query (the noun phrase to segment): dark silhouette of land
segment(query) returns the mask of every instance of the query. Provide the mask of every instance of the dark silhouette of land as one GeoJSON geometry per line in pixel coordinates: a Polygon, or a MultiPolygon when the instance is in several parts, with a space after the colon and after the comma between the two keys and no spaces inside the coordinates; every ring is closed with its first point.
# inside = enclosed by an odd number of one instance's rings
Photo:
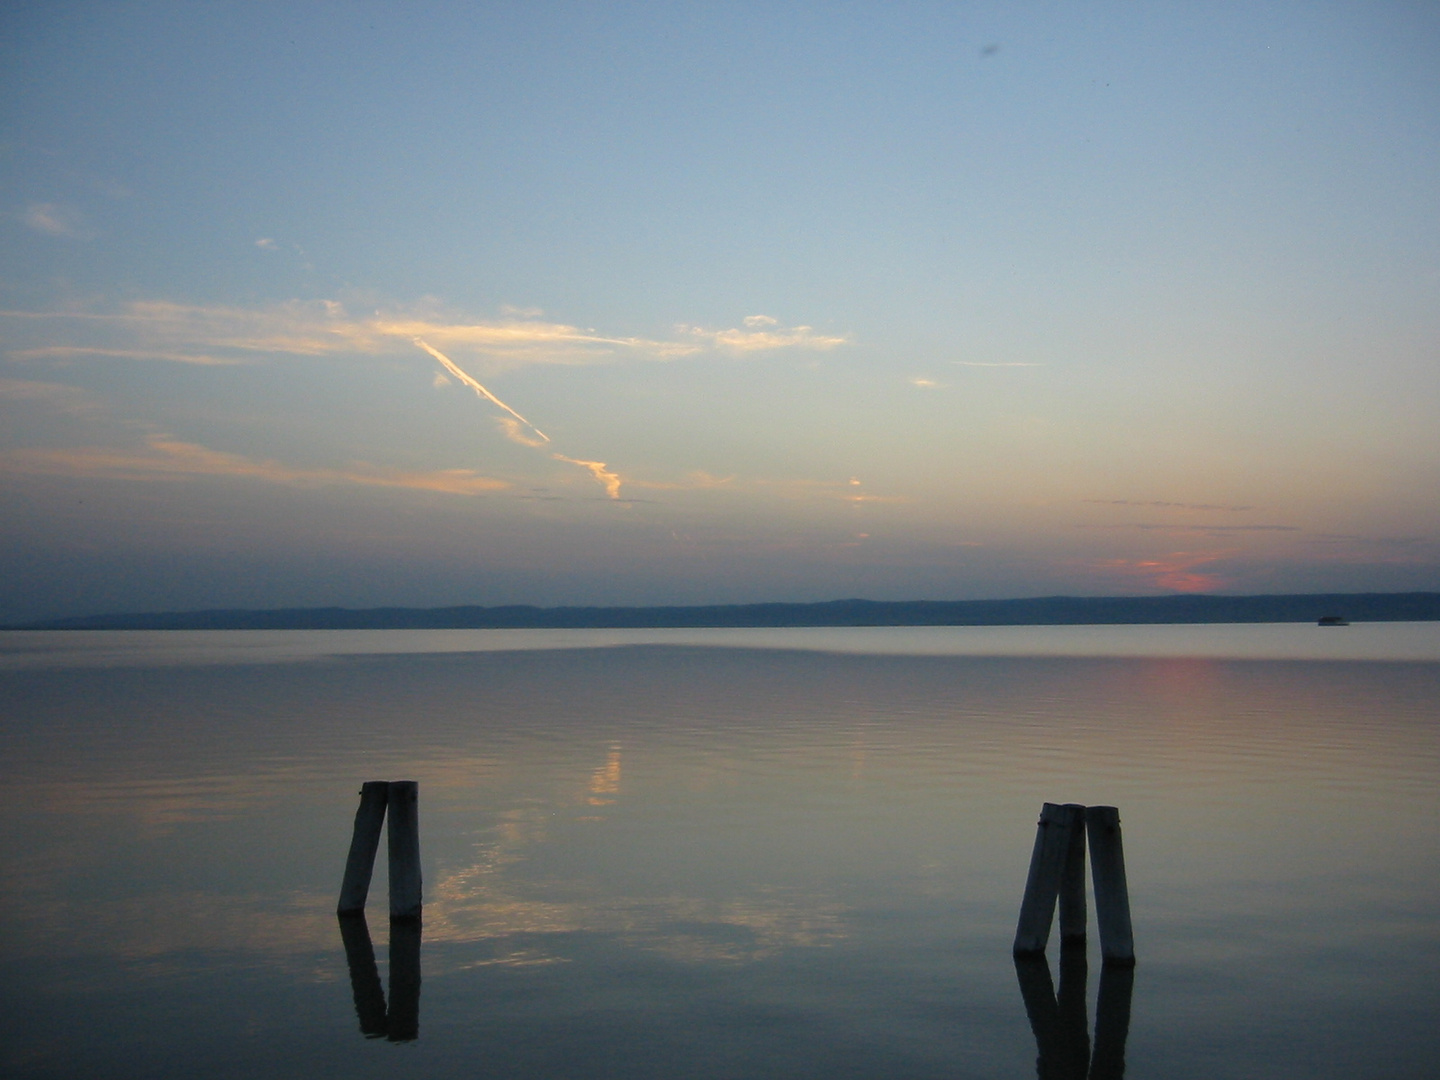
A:
{"type": "Polygon", "coordinates": [[[874,601],[857,599],[804,603],[647,607],[605,607],[465,606],[434,608],[313,608],[258,610],[233,609],[183,612],[97,615],[36,622],[9,629],[336,629],[643,628],[1031,625],[1316,622],[1326,616],[1340,616],[1351,621],[1440,621],[1440,592],[1232,596],[1176,595],[1149,597],[1053,597],[999,600],[943,601],[874,601]]]}

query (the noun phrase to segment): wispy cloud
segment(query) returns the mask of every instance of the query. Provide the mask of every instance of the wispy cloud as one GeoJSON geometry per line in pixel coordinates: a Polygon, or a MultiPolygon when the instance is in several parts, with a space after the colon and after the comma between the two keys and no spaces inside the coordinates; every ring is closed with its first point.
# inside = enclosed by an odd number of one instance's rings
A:
{"type": "Polygon", "coordinates": [[[711,490],[721,488],[737,488],[738,478],[734,475],[718,477],[703,471],[698,470],[687,473],[680,481],[666,481],[632,480],[626,482],[649,490],[678,491],[711,490]]]}
{"type": "Polygon", "coordinates": [[[708,342],[716,347],[743,353],[794,348],[815,351],[826,351],[849,343],[849,337],[818,333],[810,326],[781,327],[775,318],[763,315],[753,315],[743,319],[743,327],[717,330],[696,326],[681,326],[676,329],[687,337],[708,342]]]}
{"type": "Polygon", "coordinates": [[[74,346],[46,346],[37,348],[17,350],[6,353],[9,359],[16,362],[83,357],[106,357],[192,364],[206,366],[218,366],[244,363],[242,359],[219,357],[206,354],[136,349],[120,349],[74,346]]]}
{"type": "Polygon", "coordinates": [[[31,229],[48,235],[73,239],[86,239],[89,235],[79,211],[59,203],[42,202],[30,204],[23,213],[23,220],[31,229]]]}
{"type": "Polygon", "coordinates": [[[1296,532],[1301,531],[1299,526],[1276,524],[1233,525],[1198,525],[1185,527],[1194,530],[1214,533],[1225,532],[1296,532]]]}
{"type": "Polygon", "coordinates": [[[259,354],[310,356],[343,355],[381,356],[403,354],[417,338],[448,354],[458,350],[485,358],[492,369],[528,364],[595,364],[627,359],[668,360],[697,355],[709,349],[745,353],[778,349],[828,350],[848,342],[847,337],[821,334],[809,326],[781,327],[767,316],[749,316],[743,328],[715,330],[681,325],[675,340],[613,335],[539,318],[539,309],[508,309],[501,319],[470,321],[446,318],[429,311],[352,314],[339,302],[326,300],[253,307],[184,305],[165,301],[136,301],[117,310],[4,311],[0,319],[55,326],[43,344],[19,353],[32,358],[44,355],[39,349],[70,350],[70,355],[103,356],[214,362],[259,354]],[[72,340],[53,340],[61,334],[72,340]],[[108,340],[92,340],[99,333],[108,340]]]}
{"type": "Polygon", "coordinates": [[[1082,501],[1090,504],[1135,507],[1175,509],[1194,511],[1209,511],[1242,512],[1256,510],[1255,506],[1247,505],[1202,504],[1149,500],[1103,499],[1087,499],[1082,501]]]}
{"type": "Polygon", "coordinates": [[[541,432],[510,416],[501,416],[495,418],[498,425],[507,438],[521,445],[534,448],[544,446],[549,440],[541,432]],[[529,433],[533,431],[534,435],[529,433]]]}
{"type": "Polygon", "coordinates": [[[663,481],[640,478],[627,478],[622,481],[627,487],[666,492],[718,491],[740,495],[779,499],[792,503],[803,501],[842,502],[858,506],[865,504],[898,504],[912,502],[908,496],[872,494],[866,491],[859,478],[853,477],[846,480],[826,480],[795,478],[774,478],[733,474],[718,476],[702,471],[692,471],[679,480],[663,481]]]}
{"type": "Polygon", "coordinates": [[[525,320],[479,323],[446,323],[432,320],[376,317],[356,324],[358,336],[371,339],[412,339],[422,337],[452,348],[467,348],[485,355],[504,359],[556,363],[597,363],[623,355],[654,359],[670,359],[697,353],[700,348],[689,342],[668,342],[635,337],[609,337],[564,324],[525,320]]]}
{"type": "Polygon", "coordinates": [[[1302,530],[1297,526],[1276,524],[1218,525],[1176,523],[1120,523],[1097,526],[1106,529],[1150,531],[1159,531],[1171,533],[1207,533],[1262,532],[1297,532],[1302,530]]]}
{"type": "Polygon", "coordinates": [[[828,501],[840,501],[858,505],[870,503],[906,503],[912,501],[905,496],[871,494],[865,491],[863,483],[857,476],[843,481],[795,479],[769,479],[761,478],[736,480],[732,486],[737,490],[755,490],[782,496],[787,499],[817,498],[828,501]]]}
{"type": "Polygon", "coordinates": [[[1327,544],[1348,543],[1394,547],[1405,547],[1417,545],[1427,545],[1435,542],[1430,538],[1423,536],[1403,536],[1399,537],[1377,536],[1369,536],[1354,534],[1326,534],[1319,534],[1306,542],[1327,544]]]}
{"type": "Polygon", "coordinates": [[[416,490],[459,495],[480,495],[509,489],[510,483],[463,469],[433,470],[404,470],[361,463],[345,468],[297,468],[274,461],[213,450],[200,444],[183,441],[158,433],[147,438],[145,450],[124,450],[102,447],[79,447],[63,449],[18,449],[0,453],[0,471],[142,481],[191,476],[231,477],[252,479],[288,486],[359,485],[416,490]]]}
{"type": "Polygon", "coordinates": [[[966,367],[989,368],[1018,368],[1039,367],[1044,365],[1037,362],[983,362],[961,361],[950,361],[953,365],[966,367]]]}
{"type": "MultiPolygon", "coordinates": [[[[404,357],[419,348],[437,363],[436,386],[459,382],[502,413],[495,418],[505,436],[534,449],[551,443],[549,436],[475,377],[457,357],[481,358],[490,372],[527,364],[598,364],[626,358],[665,361],[711,351],[749,353],[780,349],[827,350],[847,343],[848,337],[821,334],[808,326],[783,327],[770,315],[744,317],[742,327],[723,330],[682,327],[676,340],[615,336],[543,319],[540,309],[507,308],[500,320],[470,321],[447,318],[431,309],[354,315],[338,301],[323,300],[252,307],[188,305],[162,301],[141,301],[110,311],[87,308],[46,312],[0,311],[0,320],[22,328],[30,341],[6,354],[12,362],[92,359],[153,360],[202,365],[256,362],[269,357],[404,357]]],[[[612,499],[619,499],[623,476],[604,461],[554,452],[552,458],[587,470],[612,499]]],[[[388,483],[372,471],[366,481],[344,473],[351,482],[388,483]]],[[[179,452],[171,451],[166,468],[178,469],[179,452]]],[[[310,473],[307,480],[321,480],[322,473],[310,473]]],[[[193,466],[199,460],[193,453],[187,459],[193,466]]]]}
{"type": "Polygon", "coordinates": [[[566,462],[587,469],[604,488],[608,496],[612,499],[619,499],[622,480],[617,473],[609,469],[604,462],[595,461],[572,458],[559,453],[555,453],[551,456],[556,460],[566,462]]]}
{"type": "MultiPolygon", "coordinates": [[[[112,356],[132,352],[154,356],[229,353],[238,359],[259,354],[302,356],[352,355],[391,356],[407,353],[418,336],[438,348],[462,348],[504,366],[520,363],[591,363],[612,360],[623,351],[639,357],[666,359],[700,352],[700,346],[689,342],[659,342],[638,338],[605,337],[562,324],[534,321],[457,322],[430,317],[385,315],[354,317],[338,301],[294,302],[259,308],[184,305],[161,301],[143,301],[112,311],[0,312],[0,319],[73,327],[75,334],[130,338],[123,345],[108,340],[103,346],[112,356]]],[[[64,342],[65,348],[92,347],[90,343],[64,342]]]]}
{"type": "Polygon", "coordinates": [[[928,378],[919,376],[915,376],[908,380],[911,385],[921,389],[934,389],[941,388],[943,384],[935,380],[928,378]]]}
{"type": "Polygon", "coordinates": [[[83,389],[63,384],[0,378],[0,401],[10,401],[23,402],[27,405],[42,404],[52,410],[65,413],[78,414],[94,412],[98,407],[83,389]]]}
{"type": "Polygon", "coordinates": [[[1342,534],[1324,533],[1306,538],[1305,542],[1318,560],[1344,565],[1427,566],[1435,568],[1440,545],[1434,538],[1421,535],[1395,536],[1369,536],[1361,534],[1342,534]]]}

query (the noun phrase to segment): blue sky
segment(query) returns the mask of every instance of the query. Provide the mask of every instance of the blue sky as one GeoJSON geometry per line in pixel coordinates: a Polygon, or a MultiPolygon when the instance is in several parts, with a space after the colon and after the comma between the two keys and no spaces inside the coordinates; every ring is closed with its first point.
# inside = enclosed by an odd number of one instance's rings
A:
{"type": "Polygon", "coordinates": [[[1430,4],[44,4],[9,4],[0,15],[0,498],[1,618],[198,607],[480,603],[627,604],[829,599],[1434,589],[1440,582],[1440,10],[1430,4]]]}

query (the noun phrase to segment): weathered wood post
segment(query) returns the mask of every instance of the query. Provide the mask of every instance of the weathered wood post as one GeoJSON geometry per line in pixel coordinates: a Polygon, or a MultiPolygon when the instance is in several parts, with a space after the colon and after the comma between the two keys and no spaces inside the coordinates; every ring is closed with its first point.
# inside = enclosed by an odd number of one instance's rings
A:
{"type": "Polygon", "coordinates": [[[1078,804],[1065,804],[1072,815],[1070,837],[1059,895],[1059,914],[1062,951],[1071,952],[1077,951],[1083,956],[1086,945],[1087,929],[1086,874],[1086,831],[1083,826],[1085,807],[1078,804]]]}
{"type": "Polygon", "coordinates": [[[419,920],[422,912],[422,889],[418,826],[418,783],[414,781],[391,781],[388,793],[388,841],[391,921],[419,920]]]}
{"type": "Polygon", "coordinates": [[[1061,805],[1044,803],[1039,821],[1013,948],[1014,955],[1018,957],[1042,954],[1047,945],[1067,863],[1070,857],[1072,833],[1079,828],[1084,816],[1084,809],[1073,804],[1061,805]]]}
{"type": "Polygon", "coordinates": [[[351,847],[347,859],[337,911],[338,915],[351,915],[363,912],[367,898],[380,836],[386,813],[390,785],[384,781],[371,781],[363,783],[360,795],[360,803],[355,816],[351,847]]]}
{"type": "Polygon", "coordinates": [[[1131,920],[1118,809],[1107,806],[1091,806],[1085,810],[1085,820],[1089,841],[1097,920],[1103,962],[1108,965],[1134,966],[1135,961],[1131,920]]]}

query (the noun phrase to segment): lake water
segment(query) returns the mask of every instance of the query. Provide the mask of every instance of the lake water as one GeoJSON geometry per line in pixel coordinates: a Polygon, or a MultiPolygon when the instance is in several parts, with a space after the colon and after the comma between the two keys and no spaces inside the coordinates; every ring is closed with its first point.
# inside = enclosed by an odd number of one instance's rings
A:
{"type": "Polygon", "coordinates": [[[1440,624],[671,631],[0,633],[0,752],[6,765],[0,840],[0,1072],[9,1077],[1030,1077],[1117,1077],[1432,1077],[1440,1075],[1440,624]],[[1016,966],[1010,952],[1039,810],[1046,800],[1120,807],[1138,963],[1131,975],[1101,966],[1092,924],[1088,965],[1016,966]],[[365,926],[333,914],[361,780],[417,779],[426,906],[420,931],[388,925],[383,846],[365,926]]]}

